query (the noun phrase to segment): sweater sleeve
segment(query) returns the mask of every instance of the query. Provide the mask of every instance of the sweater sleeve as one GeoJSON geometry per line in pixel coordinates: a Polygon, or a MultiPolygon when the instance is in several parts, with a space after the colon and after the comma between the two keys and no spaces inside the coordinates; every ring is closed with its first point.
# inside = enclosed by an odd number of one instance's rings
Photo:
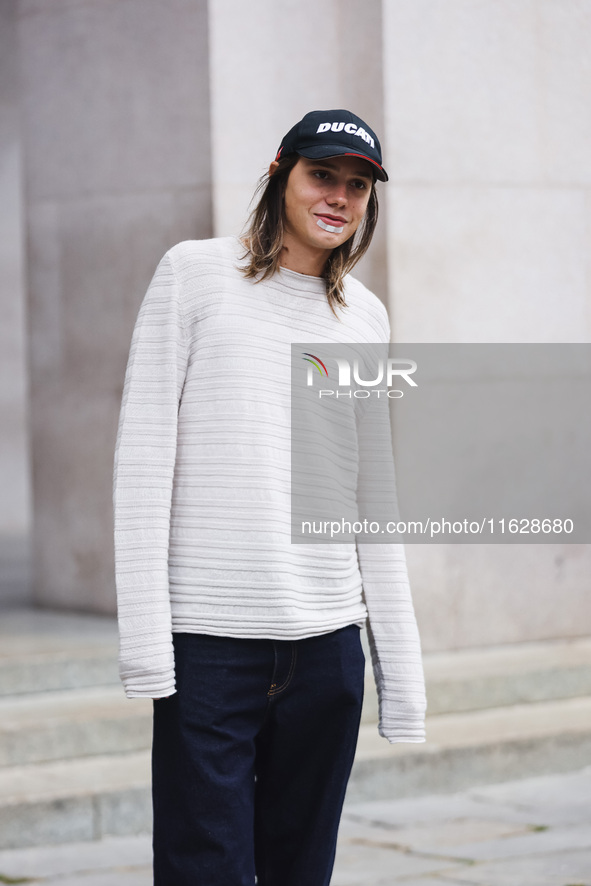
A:
{"type": "Polygon", "coordinates": [[[188,363],[188,341],[183,319],[179,283],[168,251],[159,263],[140,307],[132,337],[124,384],[115,450],[113,486],[115,565],[119,635],[119,672],[127,697],[164,697],[175,692],[174,655],[172,640],[168,569],[168,551],[173,480],[176,452],[178,411],[188,363]]]}
{"type": "MultiPolygon", "coordinates": [[[[357,551],[364,595],[368,613],[367,629],[373,670],[379,701],[379,734],[391,742],[425,742],[425,723],[426,699],[421,646],[408,577],[404,547],[401,543],[382,544],[357,540],[357,551]]],[[[364,414],[358,428],[359,461],[358,500],[361,509],[371,512],[373,503],[381,520],[392,518],[392,506],[397,510],[394,464],[388,402],[375,397],[375,403],[364,414]]],[[[385,342],[390,340],[389,324],[384,308],[385,342]]]]}

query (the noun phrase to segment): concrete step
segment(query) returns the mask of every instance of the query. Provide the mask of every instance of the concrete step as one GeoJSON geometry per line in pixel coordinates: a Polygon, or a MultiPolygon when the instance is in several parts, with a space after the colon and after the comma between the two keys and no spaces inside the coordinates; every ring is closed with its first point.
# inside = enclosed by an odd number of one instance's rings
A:
{"type": "Polygon", "coordinates": [[[126,835],[148,831],[151,826],[150,768],[150,752],[144,751],[115,755],[107,755],[0,769],[0,849],[99,839],[104,836],[116,834],[126,835]]]}
{"type": "MultiPolygon", "coordinates": [[[[429,714],[477,710],[540,701],[591,695],[591,637],[569,639],[521,643],[475,649],[464,649],[439,653],[427,653],[423,656],[429,714]]],[[[366,638],[364,638],[367,666],[365,695],[362,722],[368,724],[376,722],[378,714],[378,705],[366,638]]]]}
{"type": "Polygon", "coordinates": [[[591,756],[591,697],[581,697],[429,716],[426,720],[426,742],[421,744],[402,743],[390,744],[379,736],[375,726],[362,725],[354,767],[347,796],[351,803],[456,791],[478,784],[491,783],[522,777],[571,771],[587,765],[591,756]]]}
{"type": "MultiPolygon", "coordinates": [[[[487,786],[477,785],[464,792],[365,804],[346,804],[340,828],[332,886],[453,886],[483,884],[490,886],[557,886],[589,884],[591,865],[591,765],[581,770],[487,786]]],[[[113,836],[95,840],[0,851],[0,883],[34,882],[38,886],[149,886],[153,883],[151,834],[147,833],[130,836],[113,836]]]]}
{"type": "Polygon", "coordinates": [[[427,690],[428,710],[430,714],[474,710],[580,696],[591,694],[591,636],[571,639],[516,643],[499,646],[424,654],[424,665],[427,690]]]}
{"type": "Polygon", "coordinates": [[[0,696],[94,686],[119,685],[118,668],[118,636],[116,620],[111,617],[96,615],[81,615],[30,608],[16,608],[0,611],[0,696]]]}
{"type": "MultiPolygon", "coordinates": [[[[45,685],[78,683],[80,688],[27,692],[0,697],[0,767],[83,756],[138,750],[150,747],[152,707],[148,699],[127,699],[118,678],[113,647],[104,648],[101,660],[95,650],[81,650],[71,637],[68,652],[55,652],[46,635],[42,640],[43,651],[23,658],[20,647],[17,655],[10,657],[4,648],[4,659],[9,659],[15,671],[23,663],[17,684],[31,686],[31,671],[40,667],[45,685]],[[49,679],[47,659],[69,670],[68,680],[55,670],[49,679]],[[97,686],[92,683],[102,678],[113,685],[97,686]],[[98,660],[104,666],[102,670],[93,666],[98,660]]],[[[429,716],[433,714],[503,707],[563,697],[591,695],[591,640],[585,638],[567,643],[535,643],[481,650],[470,650],[425,656],[429,716]]],[[[362,723],[372,727],[377,720],[377,700],[371,669],[368,663],[362,723]]]]}
{"type": "MultiPolygon", "coordinates": [[[[478,709],[591,694],[591,636],[572,639],[510,644],[502,646],[424,654],[429,714],[478,709]]],[[[108,616],[66,613],[32,608],[18,608],[0,612],[0,696],[6,696],[98,686],[121,686],[117,668],[118,636],[116,619],[108,616]]],[[[377,706],[366,634],[362,633],[367,662],[366,698],[363,719],[365,723],[374,722],[377,717],[377,706]]]]}
{"type": "MultiPolygon", "coordinates": [[[[347,797],[349,803],[449,792],[471,786],[544,773],[572,771],[587,764],[591,754],[591,698],[577,698],[431,716],[427,719],[427,742],[423,744],[390,744],[379,736],[375,726],[363,725],[347,797]]],[[[0,770],[0,849],[98,839],[108,835],[130,835],[151,829],[150,752],[142,751],[9,767],[0,770]]]]}
{"type": "Polygon", "coordinates": [[[121,686],[95,687],[66,691],[51,691],[0,698],[0,767],[19,765],[95,755],[114,754],[149,748],[151,744],[152,724],[152,702],[148,699],[127,699],[121,686]]]}
{"type": "Polygon", "coordinates": [[[73,688],[114,685],[118,683],[117,651],[108,647],[103,649],[96,649],[49,653],[29,654],[0,659],[0,697],[73,688]]]}

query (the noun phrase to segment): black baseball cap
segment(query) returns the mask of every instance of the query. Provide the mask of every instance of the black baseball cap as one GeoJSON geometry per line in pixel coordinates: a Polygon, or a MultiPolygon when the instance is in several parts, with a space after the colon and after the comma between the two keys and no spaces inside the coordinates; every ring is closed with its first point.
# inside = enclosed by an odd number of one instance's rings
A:
{"type": "Polygon", "coordinates": [[[376,177],[382,181],[388,181],[388,176],[382,165],[382,158],[380,142],[376,134],[361,118],[349,111],[341,109],[313,111],[306,114],[284,137],[278,150],[275,160],[294,152],[309,159],[322,159],[335,156],[358,156],[370,162],[373,166],[376,177]]]}

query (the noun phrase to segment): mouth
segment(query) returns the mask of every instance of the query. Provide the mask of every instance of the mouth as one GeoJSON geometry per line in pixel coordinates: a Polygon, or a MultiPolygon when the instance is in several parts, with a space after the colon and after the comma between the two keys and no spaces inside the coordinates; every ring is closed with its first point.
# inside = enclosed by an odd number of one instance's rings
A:
{"type": "Polygon", "coordinates": [[[338,234],[343,232],[346,220],[339,217],[322,214],[318,214],[316,224],[322,229],[328,232],[338,234]]]}
{"type": "Polygon", "coordinates": [[[316,216],[324,221],[328,224],[335,225],[342,225],[346,224],[347,220],[342,217],[324,213],[317,213],[316,216]]]}

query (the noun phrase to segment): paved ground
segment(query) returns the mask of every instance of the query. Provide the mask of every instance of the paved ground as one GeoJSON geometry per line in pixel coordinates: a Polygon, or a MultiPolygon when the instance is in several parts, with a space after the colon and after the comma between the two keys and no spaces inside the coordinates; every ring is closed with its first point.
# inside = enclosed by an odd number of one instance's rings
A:
{"type": "MultiPolygon", "coordinates": [[[[591,886],[591,766],[575,772],[503,783],[450,794],[346,806],[341,828],[337,860],[332,886],[591,886]]],[[[151,851],[149,834],[87,843],[0,852],[0,883],[30,882],[66,886],[151,886],[151,851]]]]}

